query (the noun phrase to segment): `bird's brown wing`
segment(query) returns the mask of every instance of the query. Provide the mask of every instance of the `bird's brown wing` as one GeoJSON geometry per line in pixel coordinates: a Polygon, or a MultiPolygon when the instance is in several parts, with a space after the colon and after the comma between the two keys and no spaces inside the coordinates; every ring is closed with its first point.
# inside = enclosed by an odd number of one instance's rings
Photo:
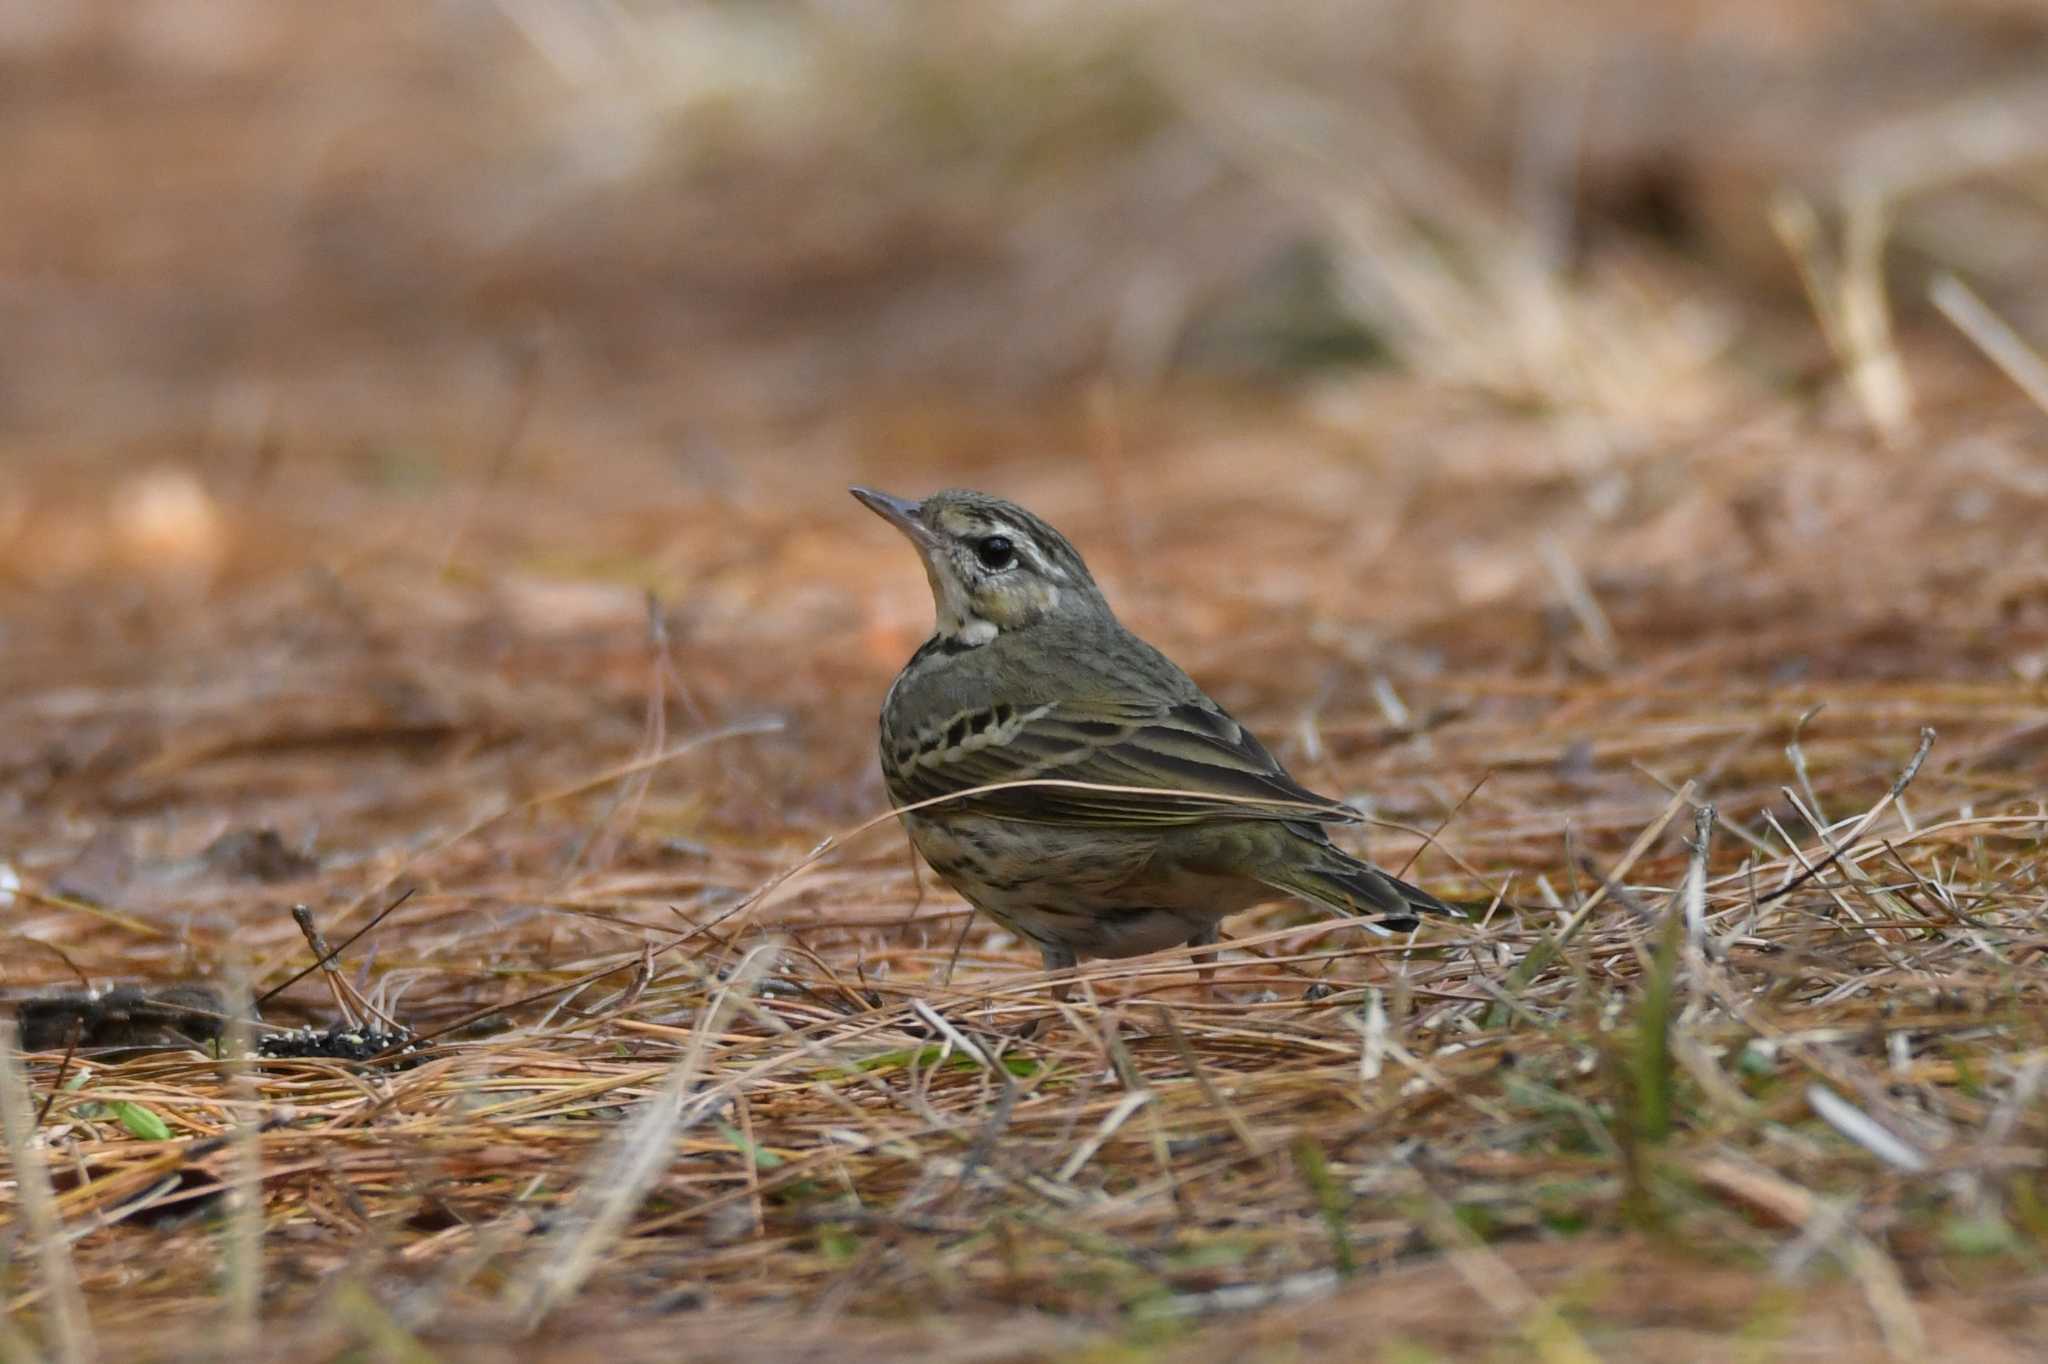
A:
{"type": "Polygon", "coordinates": [[[892,796],[901,804],[951,796],[989,785],[1032,780],[1148,790],[1101,790],[1072,785],[1039,785],[960,796],[944,808],[1021,821],[1082,826],[1173,825],[1226,816],[1320,822],[1356,821],[1358,813],[1295,782],[1258,739],[1219,708],[1200,701],[1065,700],[1036,706],[1001,706],[960,712],[897,741],[881,755],[892,796]]]}

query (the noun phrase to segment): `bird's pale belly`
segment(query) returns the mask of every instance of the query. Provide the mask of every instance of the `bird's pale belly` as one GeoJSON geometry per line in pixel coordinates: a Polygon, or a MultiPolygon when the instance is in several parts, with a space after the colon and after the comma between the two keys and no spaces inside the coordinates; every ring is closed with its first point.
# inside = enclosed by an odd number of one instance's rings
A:
{"type": "Polygon", "coordinates": [[[936,873],[976,907],[1046,950],[1094,956],[1128,957],[1183,943],[1207,934],[1228,914],[1282,896],[1267,886],[1241,878],[1187,872],[1157,832],[1079,828],[982,817],[944,820],[913,814],[903,818],[911,840],[936,873]]]}

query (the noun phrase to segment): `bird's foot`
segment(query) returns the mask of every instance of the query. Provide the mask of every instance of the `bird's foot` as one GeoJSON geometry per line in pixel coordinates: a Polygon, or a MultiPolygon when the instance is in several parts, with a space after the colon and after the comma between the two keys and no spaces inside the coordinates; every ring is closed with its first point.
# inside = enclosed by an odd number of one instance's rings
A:
{"type": "Polygon", "coordinates": [[[1222,949],[1220,927],[1212,925],[1187,939],[1187,945],[1195,950],[1192,954],[1192,959],[1195,963],[1199,983],[1205,995],[1218,998],[1218,991],[1215,983],[1217,968],[1222,949]]]}

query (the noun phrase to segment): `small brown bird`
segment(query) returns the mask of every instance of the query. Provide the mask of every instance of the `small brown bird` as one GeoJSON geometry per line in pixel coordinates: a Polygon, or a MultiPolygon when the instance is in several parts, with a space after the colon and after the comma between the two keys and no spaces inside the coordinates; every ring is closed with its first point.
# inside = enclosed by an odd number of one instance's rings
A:
{"type": "Polygon", "coordinates": [[[1015,503],[970,490],[945,490],[916,503],[856,486],[851,493],[910,539],[923,561],[936,604],[936,632],[913,656],[888,691],[880,718],[880,757],[889,794],[900,806],[952,796],[902,816],[911,841],[943,880],[1006,928],[1038,944],[1047,971],[1071,968],[1080,956],[1127,957],[1178,944],[1213,945],[1222,919],[1246,907],[1292,895],[1363,919],[1377,931],[1413,928],[1417,913],[1459,913],[1423,891],[1341,851],[1321,826],[1361,819],[1355,810],[1298,785],[1269,751],[1164,655],[1120,625],[1076,550],[1057,530],[1015,503]],[[960,795],[997,783],[1035,780],[1053,783],[960,795]]]}

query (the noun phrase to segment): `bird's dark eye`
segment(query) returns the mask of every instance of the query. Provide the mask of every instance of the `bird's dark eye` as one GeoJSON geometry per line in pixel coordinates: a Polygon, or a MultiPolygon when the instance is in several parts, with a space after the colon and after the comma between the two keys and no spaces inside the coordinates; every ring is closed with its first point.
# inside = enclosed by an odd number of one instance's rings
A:
{"type": "Polygon", "coordinates": [[[1006,569],[1016,561],[1015,548],[1010,538],[998,534],[980,539],[975,546],[975,552],[982,566],[992,571],[1006,569]]]}

